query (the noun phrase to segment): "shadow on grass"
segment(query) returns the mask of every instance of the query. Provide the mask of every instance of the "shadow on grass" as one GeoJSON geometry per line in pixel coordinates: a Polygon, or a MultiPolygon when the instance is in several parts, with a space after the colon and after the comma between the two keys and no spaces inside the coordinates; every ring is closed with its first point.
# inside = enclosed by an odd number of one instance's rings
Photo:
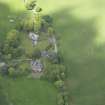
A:
{"type": "Polygon", "coordinates": [[[68,84],[70,92],[70,96],[71,96],[74,102],[71,104],[76,105],[104,105],[105,103],[104,99],[105,97],[104,91],[105,83],[105,59],[105,49],[104,45],[99,47],[96,46],[94,42],[95,38],[96,38],[97,32],[96,28],[94,27],[95,23],[95,18],[88,20],[81,20],[72,15],[70,12],[73,9],[63,9],[59,11],[54,13],[53,16],[55,20],[55,26],[54,26],[57,32],[60,33],[61,40],[60,43],[60,51],[61,51],[64,58],[65,65],[67,66],[68,70],[68,84]]]}
{"type": "MultiPolygon", "coordinates": [[[[0,4],[0,42],[5,39],[5,37],[8,31],[12,29],[13,27],[14,29],[14,23],[10,22],[11,18],[12,20],[17,18],[15,17],[20,14],[22,13],[18,13],[17,11],[17,13],[13,11],[11,11],[9,7],[8,6],[8,5],[1,3],[0,4]]],[[[0,105],[9,105],[9,103],[7,99],[6,94],[4,90],[1,85],[1,80],[0,83],[0,105]]]]}
{"type": "Polygon", "coordinates": [[[17,12],[10,10],[9,6],[3,3],[0,3],[0,41],[4,39],[7,33],[10,29],[14,28],[14,25],[15,21],[13,22],[9,22],[12,20],[16,20],[16,17],[22,13],[23,12],[17,12]]]}

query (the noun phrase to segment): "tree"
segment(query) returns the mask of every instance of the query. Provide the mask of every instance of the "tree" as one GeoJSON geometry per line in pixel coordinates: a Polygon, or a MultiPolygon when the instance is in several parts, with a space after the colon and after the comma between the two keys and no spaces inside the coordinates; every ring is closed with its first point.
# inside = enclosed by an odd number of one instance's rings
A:
{"type": "Polygon", "coordinates": [[[67,76],[66,73],[66,69],[64,65],[62,64],[59,65],[60,74],[60,78],[63,80],[65,80],[66,76],[67,76]]]}
{"type": "Polygon", "coordinates": [[[21,46],[20,48],[21,44],[21,40],[19,35],[20,33],[16,30],[14,29],[10,31],[7,33],[6,41],[5,39],[2,50],[2,56],[3,56],[5,61],[8,61],[12,59],[16,59],[18,57],[22,56],[23,52],[24,54],[24,50],[21,46]]]}
{"type": "Polygon", "coordinates": [[[42,10],[43,9],[37,6],[35,9],[35,13],[34,11],[35,17],[34,26],[34,30],[35,32],[39,32],[41,28],[42,22],[42,18],[40,14],[40,13],[42,10]]]}
{"type": "Polygon", "coordinates": [[[7,33],[6,42],[5,43],[9,45],[7,46],[11,46],[16,48],[19,44],[19,40],[18,31],[14,29],[12,30],[11,31],[7,33]]]}
{"type": "Polygon", "coordinates": [[[31,24],[28,24],[28,25],[32,26],[31,28],[34,28],[34,30],[35,32],[38,32],[40,29],[41,28],[41,16],[40,16],[40,13],[42,11],[42,8],[39,7],[36,5],[36,1],[34,0],[29,1],[26,6],[27,10],[32,10],[33,17],[31,19],[29,19],[31,21],[31,24]],[[32,20],[32,21],[31,21],[32,20]]]}
{"type": "Polygon", "coordinates": [[[16,68],[11,67],[7,70],[9,71],[9,75],[12,77],[14,77],[16,72],[15,69],[16,68]]]}
{"type": "MultiPolygon", "coordinates": [[[[63,81],[66,77],[65,73],[65,69],[64,65],[60,64],[53,64],[50,62],[48,61],[50,60],[46,60],[46,63],[44,65],[44,70],[45,68],[44,75],[47,80],[48,80],[52,82],[56,82],[57,80],[57,83],[61,83],[62,80],[63,81]],[[60,79],[61,81],[59,81],[60,79]]],[[[45,61],[44,60],[44,62],[45,62],[45,61]]]]}
{"type": "Polygon", "coordinates": [[[11,60],[12,59],[12,55],[10,54],[9,54],[5,55],[5,56],[7,60],[11,60]]]}
{"type": "Polygon", "coordinates": [[[24,48],[20,46],[19,46],[16,48],[12,49],[13,53],[12,51],[12,56],[14,59],[19,57],[24,56],[25,52],[24,48]]]}
{"type": "Polygon", "coordinates": [[[49,62],[46,62],[44,75],[45,75],[46,79],[53,82],[58,81],[56,80],[60,79],[59,72],[59,70],[56,66],[56,65],[49,62]]]}
{"type": "Polygon", "coordinates": [[[42,23],[42,19],[40,13],[38,11],[35,16],[34,26],[34,30],[35,32],[39,32],[41,28],[42,23]]]}
{"type": "Polygon", "coordinates": [[[29,73],[29,65],[24,63],[21,63],[18,68],[18,73],[22,75],[27,74],[28,71],[29,73]]]}
{"type": "Polygon", "coordinates": [[[27,2],[26,5],[27,10],[33,10],[36,6],[36,0],[31,0],[27,2]]]}
{"type": "Polygon", "coordinates": [[[4,63],[3,63],[0,68],[1,70],[1,74],[4,75],[8,75],[8,65],[4,63]]]}
{"type": "Polygon", "coordinates": [[[63,97],[61,93],[59,93],[57,97],[57,105],[65,105],[65,103],[63,97]]]}
{"type": "Polygon", "coordinates": [[[53,23],[53,18],[52,20],[51,16],[47,15],[45,15],[41,18],[47,23],[48,23],[48,27],[51,27],[53,23]]]}
{"type": "Polygon", "coordinates": [[[24,14],[22,16],[19,20],[20,20],[19,25],[17,25],[18,29],[23,30],[29,32],[30,31],[39,32],[39,31],[41,27],[41,23],[42,21],[40,13],[42,10],[41,8],[36,5],[36,1],[34,0],[30,0],[32,1],[28,1],[26,4],[26,9],[28,10],[30,11],[28,11],[24,14]]]}
{"type": "Polygon", "coordinates": [[[51,36],[54,34],[54,29],[52,27],[48,27],[48,35],[51,36]]]}
{"type": "Polygon", "coordinates": [[[3,59],[3,45],[4,47],[3,43],[0,43],[0,61],[4,60],[3,59]]]}
{"type": "Polygon", "coordinates": [[[57,80],[54,84],[58,89],[62,88],[64,85],[64,81],[60,80],[57,80]]]}
{"type": "Polygon", "coordinates": [[[41,31],[49,33],[48,32],[48,28],[51,27],[52,27],[53,19],[48,15],[44,15],[46,16],[42,16],[41,29],[41,31]]]}
{"type": "Polygon", "coordinates": [[[19,29],[29,32],[27,31],[33,31],[34,29],[34,25],[35,17],[33,13],[27,12],[29,13],[24,14],[21,18],[19,24],[18,28],[19,26],[20,28],[19,29]]]}
{"type": "Polygon", "coordinates": [[[39,59],[41,57],[41,53],[40,49],[36,49],[33,51],[32,58],[33,59],[39,59]]]}

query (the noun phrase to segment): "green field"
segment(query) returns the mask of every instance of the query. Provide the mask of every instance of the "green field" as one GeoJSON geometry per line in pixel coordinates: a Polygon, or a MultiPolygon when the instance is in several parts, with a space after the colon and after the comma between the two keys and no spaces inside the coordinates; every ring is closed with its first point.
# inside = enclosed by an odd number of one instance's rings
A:
{"type": "Polygon", "coordinates": [[[40,80],[29,79],[19,78],[15,80],[10,79],[8,80],[7,81],[7,77],[4,81],[5,81],[4,90],[5,90],[5,94],[7,95],[9,103],[17,105],[35,105],[33,104],[38,105],[49,105],[49,101],[50,103],[50,105],[56,105],[56,98],[55,96],[57,92],[55,88],[50,84],[44,81],[40,80]]]}
{"type": "MultiPolygon", "coordinates": [[[[68,69],[68,83],[70,96],[71,96],[70,100],[72,105],[105,105],[105,53],[105,28],[104,30],[105,24],[105,13],[104,15],[105,7],[105,0],[63,0],[59,1],[55,0],[38,0],[38,4],[43,8],[43,13],[47,14],[51,14],[54,19],[54,26],[57,32],[61,37],[60,45],[60,49],[63,55],[65,63],[68,69]]],[[[8,15],[12,14],[14,16],[21,13],[24,11],[24,7],[21,3],[22,0],[4,0],[0,0],[0,39],[3,37],[10,27],[11,26],[12,27],[8,20],[8,15]]],[[[50,100],[46,100],[48,101],[47,104],[50,100]]]]}

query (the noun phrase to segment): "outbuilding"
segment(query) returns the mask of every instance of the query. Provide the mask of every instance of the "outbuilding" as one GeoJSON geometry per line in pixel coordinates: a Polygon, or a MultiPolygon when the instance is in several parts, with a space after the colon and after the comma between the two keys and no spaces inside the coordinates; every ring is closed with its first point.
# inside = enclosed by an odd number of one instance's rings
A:
{"type": "Polygon", "coordinates": [[[29,37],[32,41],[33,45],[37,45],[39,37],[40,36],[32,32],[30,32],[29,35],[29,37]]]}
{"type": "Polygon", "coordinates": [[[43,68],[43,66],[40,60],[34,60],[36,61],[32,60],[31,63],[31,68],[34,73],[38,72],[42,72],[43,68]]]}

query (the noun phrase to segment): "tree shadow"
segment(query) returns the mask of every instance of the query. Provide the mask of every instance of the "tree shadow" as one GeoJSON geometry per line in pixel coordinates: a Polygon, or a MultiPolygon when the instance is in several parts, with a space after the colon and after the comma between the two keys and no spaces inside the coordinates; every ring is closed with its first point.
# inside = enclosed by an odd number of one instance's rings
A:
{"type": "Polygon", "coordinates": [[[70,15],[70,10],[66,9],[64,9],[57,13],[53,14],[55,23],[54,26],[55,24],[55,29],[57,29],[57,32],[60,32],[61,40],[60,45],[61,43],[61,48],[62,54],[64,51],[65,55],[69,54],[70,59],[74,58],[79,59],[85,58],[87,56],[86,54],[90,51],[88,51],[91,45],[92,48],[94,45],[93,41],[96,36],[96,29],[94,27],[94,19],[88,20],[86,21],[80,20],[75,17],[71,14],[70,15]],[[63,45],[63,50],[62,48],[63,45]]]}
{"type": "MultiPolygon", "coordinates": [[[[14,28],[15,25],[14,22],[10,22],[11,18],[13,20],[16,20],[16,17],[20,14],[22,13],[20,12],[14,12],[10,10],[9,6],[3,3],[0,3],[0,42],[1,42],[5,39],[5,35],[6,36],[8,31],[14,28]]],[[[0,80],[0,83],[0,105],[9,105],[9,103],[7,99],[7,95],[6,97],[7,94],[4,90],[2,86],[1,85],[3,85],[3,82],[2,84],[0,80]]]]}
{"type": "Polygon", "coordinates": [[[8,31],[14,28],[14,24],[16,20],[16,17],[22,13],[23,12],[18,12],[12,11],[9,7],[9,6],[4,3],[0,3],[0,41],[2,41],[5,37],[8,31]],[[11,22],[11,20],[14,20],[14,22],[11,22]]]}
{"type": "Polygon", "coordinates": [[[105,70],[105,64],[104,66],[105,58],[105,49],[104,45],[102,46],[97,47],[94,42],[95,39],[97,35],[97,31],[95,27],[94,28],[95,22],[95,18],[94,18],[87,20],[81,20],[77,18],[70,13],[70,11],[72,11],[72,7],[71,10],[66,8],[52,14],[54,18],[54,26],[57,32],[60,33],[60,39],[61,37],[60,44],[60,51],[61,51],[64,58],[64,62],[68,69],[68,84],[71,96],[74,101],[72,104],[75,105],[103,105],[105,104],[104,97],[104,90],[102,90],[105,86],[103,83],[105,82],[105,76],[104,78],[105,70]]]}

